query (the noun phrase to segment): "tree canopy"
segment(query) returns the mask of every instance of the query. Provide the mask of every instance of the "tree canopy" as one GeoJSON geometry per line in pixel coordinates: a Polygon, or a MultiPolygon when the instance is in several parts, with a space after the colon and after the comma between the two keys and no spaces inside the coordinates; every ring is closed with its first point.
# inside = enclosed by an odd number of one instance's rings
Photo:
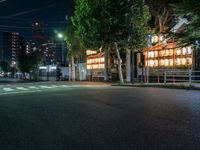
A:
{"type": "Polygon", "coordinates": [[[144,27],[146,20],[144,10],[146,10],[143,0],[122,1],[120,0],[100,0],[96,1],[84,0],[77,0],[76,3],[74,16],[72,17],[72,21],[75,27],[77,32],[84,44],[88,48],[100,48],[103,44],[103,46],[107,45],[111,45],[115,42],[124,45],[129,41],[131,45],[136,47],[141,46],[145,39],[145,32],[144,27]]]}
{"type": "Polygon", "coordinates": [[[197,40],[200,40],[200,7],[200,1],[198,0],[182,0],[180,4],[176,6],[176,9],[177,15],[181,15],[189,20],[189,23],[184,30],[184,31],[178,34],[177,35],[179,39],[182,44],[195,44],[196,39],[197,40]]]}

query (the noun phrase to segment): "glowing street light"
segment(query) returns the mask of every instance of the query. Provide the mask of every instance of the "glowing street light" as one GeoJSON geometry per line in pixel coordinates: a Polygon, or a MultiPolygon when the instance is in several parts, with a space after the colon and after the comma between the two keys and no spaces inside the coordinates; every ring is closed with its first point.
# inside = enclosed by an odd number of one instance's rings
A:
{"type": "Polygon", "coordinates": [[[57,36],[58,38],[62,39],[64,37],[62,33],[58,33],[57,36]]]}

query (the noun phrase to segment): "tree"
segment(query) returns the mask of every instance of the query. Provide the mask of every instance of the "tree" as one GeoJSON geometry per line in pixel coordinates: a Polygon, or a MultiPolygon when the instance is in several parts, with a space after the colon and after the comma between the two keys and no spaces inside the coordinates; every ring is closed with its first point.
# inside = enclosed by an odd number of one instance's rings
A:
{"type": "Polygon", "coordinates": [[[68,50],[68,57],[71,62],[72,78],[72,79],[74,82],[76,77],[75,72],[75,64],[74,64],[75,62],[74,57],[79,58],[79,57],[83,52],[84,54],[84,49],[82,45],[81,41],[78,35],[76,34],[74,25],[72,24],[71,19],[70,19],[68,23],[67,29],[66,32],[66,38],[65,38],[69,52],[68,50]]]}
{"type": "Polygon", "coordinates": [[[182,33],[176,34],[179,39],[179,44],[184,45],[196,45],[194,52],[195,60],[194,68],[195,70],[199,70],[200,68],[200,10],[199,5],[200,7],[200,1],[198,0],[182,0],[182,2],[176,7],[177,13],[177,15],[184,15],[189,21],[189,23],[183,31],[182,33]]]}
{"type": "Polygon", "coordinates": [[[146,35],[147,35],[149,31],[148,22],[150,18],[150,16],[149,7],[143,3],[145,2],[140,0],[136,0],[134,1],[129,1],[129,5],[131,5],[132,6],[128,8],[130,9],[126,15],[127,21],[127,28],[129,32],[128,31],[127,37],[125,41],[124,46],[126,50],[126,69],[127,81],[130,81],[130,76],[131,74],[130,69],[131,71],[130,62],[130,52],[132,52],[132,80],[134,83],[134,53],[138,51],[141,51],[145,46],[146,48],[147,42],[146,35]]]}
{"type": "MultiPolygon", "coordinates": [[[[83,0],[77,0],[75,10],[74,16],[72,17],[73,23],[76,28],[78,34],[83,42],[84,46],[87,48],[100,48],[100,47],[104,49],[105,56],[107,57],[107,48],[114,48],[116,52],[118,63],[118,67],[119,77],[122,84],[123,82],[123,78],[121,68],[121,62],[120,51],[125,48],[125,44],[127,47],[127,40],[132,44],[131,39],[133,36],[136,42],[137,47],[143,43],[145,36],[140,36],[142,35],[140,31],[143,31],[143,26],[140,27],[138,22],[136,26],[131,26],[135,28],[130,28],[130,25],[135,21],[139,21],[143,19],[142,14],[143,16],[143,0],[124,1],[118,0],[101,0],[97,1],[83,0]],[[140,16],[135,17],[134,21],[134,15],[127,17],[130,10],[134,13],[136,4],[138,8],[140,16]]],[[[105,72],[107,72],[107,66],[106,68],[107,62],[105,62],[105,72]]],[[[104,59],[107,60],[107,58],[104,59]]]]}
{"type": "Polygon", "coordinates": [[[174,17],[173,5],[175,5],[179,4],[181,0],[175,0],[177,1],[171,0],[145,0],[146,3],[149,7],[151,15],[151,21],[149,23],[154,30],[154,32],[159,33],[163,33],[167,32],[170,27],[173,23],[171,22],[173,22],[175,18],[174,17]]]}
{"type": "Polygon", "coordinates": [[[7,72],[11,69],[8,68],[10,68],[9,64],[5,61],[1,61],[0,64],[2,71],[7,72]]]}
{"type": "Polygon", "coordinates": [[[184,45],[182,46],[186,45],[195,44],[196,39],[197,40],[200,40],[200,7],[199,9],[200,1],[198,0],[182,0],[180,4],[179,2],[179,5],[175,5],[176,14],[177,16],[181,16],[187,19],[188,19],[189,23],[184,29],[181,33],[176,34],[176,36],[179,40],[179,44],[184,45]]]}
{"type": "Polygon", "coordinates": [[[34,75],[35,79],[37,78],[36,75],[37,77],[38,68],[39,60],[37,51],[32,51],[29,53],[25,53],[27,52],[23,49],[22,48],[19,52],[18,57],[18,63],[17,65],[19,69],[23,74],[26,79],[25,73],[29,73],[30,75],[31,71],[34,75]]]}
{"type": "Polygon", "coordinates": [[[19,69],[22,73],[24,78],[26,78],[25,73],[29,73],[30,69],[31,69],[30,66],[30,61],[31,61],[28,54],[26,54],[25,50],[20,50],[18,56],[18,67],[19,69]]]}
{"type": "Polygon", "coordinates": [[[101,47],[104,51],[105,63],[104,76],[104,80],[107,81],[108,79],[108,47],[110,40],[109,31],[110,27],[107,25],[112,21],[109,17],[108,7],[110,7],[111,2],[104,0],[95,1],[85,0],[77,0],[75,4],[75,10],[74,14],[72,18],[73,25],[75,26],[75,29],[83,44],[85,48],[90,49],[97,49],[97,50],[101,47]]]}

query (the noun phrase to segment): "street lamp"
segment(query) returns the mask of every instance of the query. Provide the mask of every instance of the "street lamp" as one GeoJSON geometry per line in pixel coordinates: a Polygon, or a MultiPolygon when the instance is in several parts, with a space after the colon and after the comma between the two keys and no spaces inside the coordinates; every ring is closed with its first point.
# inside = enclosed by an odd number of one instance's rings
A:
{"type": "Polygon", "coordinates": [[[62,33],[58,33],[57,36],[59,39],[63,39],[63,37],[64,37],[62,33]]]}

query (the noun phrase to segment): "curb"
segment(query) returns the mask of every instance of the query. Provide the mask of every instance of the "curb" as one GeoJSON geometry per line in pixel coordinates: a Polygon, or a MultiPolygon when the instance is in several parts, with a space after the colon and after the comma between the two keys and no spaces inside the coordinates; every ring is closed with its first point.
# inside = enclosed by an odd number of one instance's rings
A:
{"type": "Polygon", "coordinates": [[[138,84],[113,84],[110,86],[118,86],[133,87],[142,87],[146,88],[144,87],[149,88],[147,87],[156,88],[160,88],[175,89],[179,89],[194,90],[200,90],[200,87],[196,87],[191,85],[192,86],[184,85],[185,84],[177,85],[172,84],[166,85],[152,85],[138,84]]]}

